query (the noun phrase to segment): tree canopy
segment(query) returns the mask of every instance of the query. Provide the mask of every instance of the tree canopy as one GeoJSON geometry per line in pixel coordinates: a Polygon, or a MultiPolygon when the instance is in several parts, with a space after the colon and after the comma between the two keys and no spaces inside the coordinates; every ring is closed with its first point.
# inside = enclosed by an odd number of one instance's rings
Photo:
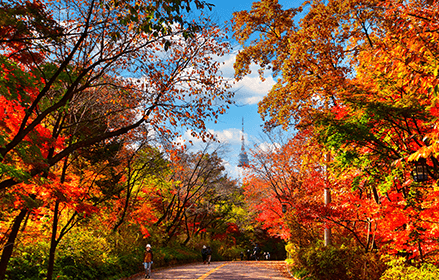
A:
{"type": "MultiPolygon", "coordinates": [[[[255,151],[258,159],[263,158],[269,165],[256,163],[253,174],[271,189],[268,199],[277,200],[275,213],[261,217],[265,222],[275,218],[284,223],[296,223],[300,212],[315,213],[307,217],[318,227],[331,225],[338,245],[347,234],[366,252],[370,250],[423,262],[435,263],[437,259],[436,235],[437,203],[436,197],[438,169],[437,152],[437,42],[438,1],[345,1],[341,0],[323,1],[310,1],[295,9],[284,9],[274,0],[262,0],[254,3],[250,11],[236,12],[232,21],[235,38],[243,45],[235,64],[235,76],[239,79],[248,74],[252,63],[259,65],[259,72],[271,71],[279,80],[259,104],[259,112],[265,121],[267,132],[279,127],[293,131],[300,138],[304,137],[296,151],[311,150],[321,157],[305,156],[316,159],[317,166],[297,165],[292,171],[277,164],[291,164],[291,158],[303,160],[301,155],[284,156],[284,150],[292,146],[287,142],[269,153],[255,151]],[[323,184],[315,182],[316,175],[299,182],[310,182],[316,189],[316,193],[301,193],[300,199],[284,196],[291,186],[290,179],[316,171],[321,178],[327,177],[323,184]],[[412,175],[418,160],[427,162],[429,180],[418,183],[412,175]],[[290,215],[278,218],[281,202],[293,206],[294,217],[290,215]],[[328,205],[323,205],[324,188],[331,188],[332,202],[328,205]],[[313,211],[302,204],[301,199],[317,203],[313,211]],[[258,175],[262,170],[269,175],[258,175]]],[[[303,186],[300,191],[309,190],[303,186]]],[[[314,239],[309,235],[308,242],[314,239]]]]}
{"type": "MultiPolygon", "coordinates": [[[[1,233],[2,255],[0,263],[0,279],[5,279],[5,273],[20,231],[27,228],[38,229],[40,217],[48,217],[52,224],[46,236],[51,237],[47,279],[52,279],[55,251],[64,236],[91,216],[105,213],[113,218],[108,221],[115,232],[128,219],[131,224],[134,213],[146,207],[142,202],[144,192],[152,192],[159,184],[153,180],[147,188],[144,181],[167,171],[169,163],[182,147],[167,145],[180,135],[181,127],[192,131],[193,135],[206,141],[214,138],[205,127],[205,121],[217,119],[231,105],[233,95],[216,59],[230,52],[225,32],[205,16],[195,19],[188,14],[193,9],[211,9],[212,5],[202,1],[92,1],[3,1],[0,10],[0,105],[0,188],[3,211],[1,233]],[[160,154],[159,149],[170,154],[167,160],[160,154]],[[26,227],[30,219],[35,223],[35,227],[26,227]],[[107,207],[113,207],[114,212],[106,212],[107,207]]],[[[145,227],[158,216],[154,205],[136,224],[145,227]]]]}

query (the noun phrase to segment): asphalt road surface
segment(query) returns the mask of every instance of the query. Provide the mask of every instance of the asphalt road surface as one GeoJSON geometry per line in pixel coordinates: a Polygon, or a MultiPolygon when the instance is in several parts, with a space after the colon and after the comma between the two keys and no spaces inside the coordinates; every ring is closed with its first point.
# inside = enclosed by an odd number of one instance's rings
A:
{"type": "MultiPolygon", "coordinates": [[[[234,261],[232,262],[213,262],[209,265],[201,263],[197,263],[178,266],[167,268],[153,269],[152,272],[151,279],[188,279],[207,280],[211,279],[224,280],[239,280],[262,279],[270,279],[279,280],[292,279],[287,272],[284,261],[234,261]]],[[[134,277],[129,279],[137,280],[144,279],[144,274],[139,274],[134,277]]]]}

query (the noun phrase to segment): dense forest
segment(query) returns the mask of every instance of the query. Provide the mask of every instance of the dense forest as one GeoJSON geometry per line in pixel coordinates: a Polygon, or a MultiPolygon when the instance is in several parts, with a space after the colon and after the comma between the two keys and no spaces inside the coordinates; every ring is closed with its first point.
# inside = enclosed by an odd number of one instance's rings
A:
{"type": "Polygon", "coordinates": [[[293,274],[300,279],[432,279],[438,278],[439,244],[438,157],[439,87],[439,5],[436,0],[325,0],[307,1],[295,8],[285,9],[275,0],[256,0],[250,10],[236,12],[226,26],[217,23],[202,12],[216,9],[212,4],[201,0],[131,1],[14,1],[2,0],[0,8],[0,279],[120,279],[140,271],[145,244],[153,244],[156,266],[197,260],[202,244],[212,245],[216,259],[232,260],[257,243],[275,258],[286,259],[293,274]],[[231,177],[226,171],[221,146],[205,124],[219,119],[235,101],[232,83],[222,74],[220,59],[232,53],[232,39],[240,45],[234,66],[236,81],[244,79],[256,64],[262,80],[267,73],[278,81],[259,104],[259,112],[265,123],[266,138],[249,151],[250,162],[244,168],[242,181],[231,177]],[[206,144],[196,152],[181,138],[186,131],[206,144]]]}
{"type": "Polygon", "coordinates": [[[291,266],[296,276],[305,279],[434,279],[438,277],[438,171],[438,109],[439,7],[437,1],[350,1],[346,0],[310,1],[297,8],[285,9],[275,1],[263,0],[253,4],[251,10],[234,13],[233,26],[234,36],[243,47],[235,62],[235,75],[238,80],[249,74],[251,63],[258,64],[261,77],[270,70],[277,79],[277,83],[259,104],[259,111],[269,133],[268,144],[254,149],[252,171],[246,179],[246,196],[255,198],[252,207],[261,211],[259,218],[270,233],[279,235],[288,242],[287,249],[291,256],[291,266]]]}

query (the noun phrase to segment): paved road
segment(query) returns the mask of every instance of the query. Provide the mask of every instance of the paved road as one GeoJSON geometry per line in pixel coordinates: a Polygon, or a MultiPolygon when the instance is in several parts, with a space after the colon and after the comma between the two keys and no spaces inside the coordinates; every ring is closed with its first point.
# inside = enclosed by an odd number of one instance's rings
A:
{"type": "MultiPolygon", "coordinates": [[[[151,279],[185,279],[208,280],[213,279],[220,280],[239,280],[262,279],[267,279],[280,280],[291,279],[286,271],[285,265],[285,261],[235,261],[233,262],[212,262],[209,266],[201,263],[190,264],[168,268],[164,268],[153,270],[151,279]]],[[[143,279],[143,276],[137,276],[130,279],[138,280],[143,279]]]]}

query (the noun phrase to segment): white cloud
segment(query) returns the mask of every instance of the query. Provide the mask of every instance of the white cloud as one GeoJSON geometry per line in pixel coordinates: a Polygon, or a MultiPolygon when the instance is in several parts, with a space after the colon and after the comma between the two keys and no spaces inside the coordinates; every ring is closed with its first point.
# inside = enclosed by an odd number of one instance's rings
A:
{"type": "MultiPolygon", "coordinates": [[[[265,73],[265,80],[263,83],[260,79],[257,70],[258,70],[258,66],[254,64],[250,65],[251,73],[243,78],[243,79],[233,84],[233,90],[236,91],[235,99],[238,104],[257,104],[270,90],[275,83],[275,81],[271,75],[271,72],[265,73]]],[[[221,59],[224,63],[221,69],[224,76],[233,79],[234,73],[233,65],[236,59],[237,52],[234,52],[221,59]]]]}
{"type": "Polygon", "coordinates": [[[256,104],[261,101],[264,96],[266,96],[275,83],[272,77],[268,77],[263,83],[258,77],[246,76],[240,81],[235,84],[233,88],[237,91],[235,95],[238,103],[249,104],[256,104]]]}
{"type": "MultiPolygon", "coordinates": [[[[220,143],[213,143],[209,149],[214,150],[219,147],[223,147],[220,149],[225,153],[223,156],[226,161],[228,157],[239,153],[240,143],[241,143],[242,131],[238,129],[232,128],[224,130],[220,131],[217,131],[210,129],[207,130],[214,135],[219,142],[220,143]]],[[[192,130],[187,130],[179,137],[174,142],[181,144],[186,144],[190,151],[195,151],[204,150],[207,144],[200,139],[192,136],[192,130]]],[[[244,137],[247,137],[246,133],[244,137]]]]}
{"type": "MultiPolygon", "coordinates": [[[[242,131],[238,129],[234,128],[224,130],[220,131],[216,131],[211,129],[208,129],[209,133],[215,135],[216,139],[220,141],[220,143],[232,145],[240,144],[241,143],[242,131]]],[[[199,138],[194,137],[190,134],[192,134],[192,130],[186,130],[181,137],[179,137],[176,141],[177,143],[181,143],[191,141],[194,145],[195,146],[202,145],[203,141],[199,138]]],[[[247,137],[246,133],[244,136],[247,137]]]]}
{"type": "Polygon", "coordinates": [[[264,143],[260,143],[257,147],[257,149],[259,149],[265,152],[275,151],[275,150],[280,148],[281,147],[280,143],[276,143],[262,142],[264,143]]]}
{"type": "Polygon", "coordinates": [[[230,129],[220,131],[216,131],[210,130],[210,132],[214,134],[221,143],[233,145],[239,144],[241,140],[242,135],[242,131],[238,129],[234,128],[230,128],[230,129]]]}

